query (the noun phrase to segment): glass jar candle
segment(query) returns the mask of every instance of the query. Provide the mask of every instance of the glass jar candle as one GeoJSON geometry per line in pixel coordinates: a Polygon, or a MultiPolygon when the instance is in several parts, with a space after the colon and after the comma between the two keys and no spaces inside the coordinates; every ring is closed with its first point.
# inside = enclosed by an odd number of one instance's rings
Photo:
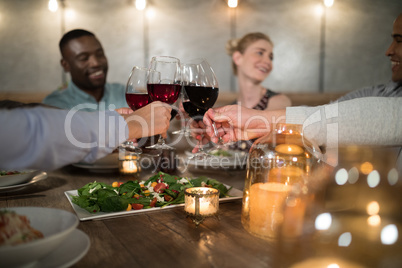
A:
{"type": "Polygon", "coordinates": [[[214,216],[218,214],[219,208],[219,190],[214,188],[204,187],[193,187],[185,189],[185,204],[184,209],[188,217],[190,217],[197,226],[207,217],[214,216]]]}
{"type": "MultiPolygon", "coordinates": [[[[277,230],[282,222],[284,216],[283,211],[284,204],[289,196],[292,189],[296,184],[301,191],[307,184],[307,177],[318,160],[314,155],[320,150],[302,136],[302,125],[281,124],[277,124],[269,134],[257,140],[251,147],[247,164],[247,174],[244,188],[241,219],[243,227],[251,234],[268,240],[273,239],[277,236],[277,230]]],[[[303,216],[303,207],[298,207],[294,212],[294,216],[296,221],[299,216],[303,216]]]]}
{"type": "MultiPolygon", "coordinates": [[[[310,200],[301,195],[295,197],[305,200],[305,215],[301,234],[293,239],[287,239],[287,231],[293,223],[292,219],[285,217],[279,232],[278,244],[274,247],[278,250],[275,255],[278,266],[297,268],[304,267],[402,267],[402,219],[401,215],[402,207],[402,180],[396,168],[396,162],[397,156],[393,149],[385,147],[352,146],[336,148],[337,165],[325,172],[314,171],[313,177],[325,178],[324,183],[315,188],[309,186],[309,190],[325,193],[321,200],[310,200]]],[[[293,209],[288,201],[285,207],[285,214],[293,209]]]]}
{"type": "Polygon", "coordinates": [[[138,161],[139,160],[139,156],[135,153],[124,149],[119,149],[119,170],[120,174],[125,175],[134,175],[137,177],[141,170],[141,167],[138,161]]]}

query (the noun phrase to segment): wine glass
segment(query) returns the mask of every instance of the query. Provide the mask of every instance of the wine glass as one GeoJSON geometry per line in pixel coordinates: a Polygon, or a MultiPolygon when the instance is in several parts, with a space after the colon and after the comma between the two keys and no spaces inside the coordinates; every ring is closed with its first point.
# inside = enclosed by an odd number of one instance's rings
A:
{"type": "MultiPolygon", "coordinates": [[[[217,99],[219,90],[218,82],[213,70],[207,61],[202,58],[197,58],[183,64],[182,71],[183,86],[184,92],[189,99],[183,99],[183,107],[187,114],[196,121],[201,121],[206,111],[214,105],[217,99]]],[[[200,143],[198,152],[192,156],[190,156],[190,159],[204,159],[210,156],[210,155],[206,153],[200,143]]]]}
{"type": "MultiPolygon", "coordinates": [[[[182,121],[183,125],[181,129],[176,131],[172,132],[172,134],[179,135],[183,135],[187,137],[188,137],[191,135],[191,131],[189,130],[187,126],[188,126],[189,116],[185,115],[184,116],[184,122],[182,121]]],[[[179,105],[179,110],[183,111],[184,110],[183,103],[189,102],[188,96],[187,95],[185,91],[182,86],[182,89],[179,97],[180,101],[179,105]]],[[[183,76],[183,71],[182,74],[183,76]]],[[[182,118],[180,119],[183,120],[182,118]]]]}
{"type": "MultiPolygon", "coordinates": [[[[149,96],[152,101],[160,101],[171,105],[175,103],[179,97],[182,85],[181,86],[181,81],[180,60],[176,58],[168,56],[157,56],[152,58],[150,65],[150,71],[148,77],[148,81],[147,88],[149,96]]],[[[153,149],[173,149],[173,147],[166,145],[164,140],[162,136],[160,136],[157,144],[147,147],[153,149]]],[[[177,113],[178,110],[172,109],[172,114],[171,118],[173,119],[177,113]]]]}
{"type": "MultiPolygon", "coordinates": [[[[147,87],[148,69],[143,67],[134,66],[130,74],[126,87],[126,94],[125,92],[126,101],[130,108],[134,111],[141,108],[145,106],[151,102],[147,91],[147,87]]],[[[137,154],[141,154],[142,152],[141,148],[135,146],[133,141],[128,140],[120,145],[120,148],[137,154]]]]}

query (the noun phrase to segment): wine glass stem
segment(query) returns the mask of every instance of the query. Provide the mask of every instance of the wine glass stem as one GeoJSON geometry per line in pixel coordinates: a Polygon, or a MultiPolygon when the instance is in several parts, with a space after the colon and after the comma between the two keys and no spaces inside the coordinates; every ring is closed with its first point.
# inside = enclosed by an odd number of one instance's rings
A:
{"type": "Polygon", "coordinates": [[[212,121],[212,126],[214,131],[214,135],[218,138],[219,138],[218,135],[219,134],[217,128],[214,121],[213,123],[212,121]]]}
{"type": "Polygon", "coordinates": [[[158,144],[161,145],[165,145],[165,141],[163,137],[162,136],[161,134],[158,139],[158,144]]]}

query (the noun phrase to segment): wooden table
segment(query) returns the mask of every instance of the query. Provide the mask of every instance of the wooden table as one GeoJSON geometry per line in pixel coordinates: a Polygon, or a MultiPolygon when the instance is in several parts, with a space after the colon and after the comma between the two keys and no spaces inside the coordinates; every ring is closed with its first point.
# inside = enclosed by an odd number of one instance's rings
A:
{"type": "MultiPolygon", "coordinates": [[[[78,228],[85,232],[90,238],[91,244],[89,251],[74,267],[279,267],[273,264],[275,253],[275,246],[264,240],[255,237],[246,232],[241,223],[241,214],[242,200],[236,200],[232,202],[220,204],[220,219],[208,218],[197,228],[193,222],[185,216],[183,207],[174,208],[162,211],[132,215],[125,217],[80,222],[78,228]]],[[[0,193],[0,207],[33,206],[57,208],[74,212],[65,195],[65,191],[77,189],[90,182],[96,181],[108,183],[115,181],[123,181],[118,173],[93,173],[85,169],[69,166],[48,173],[48,178],[27,187],[17,192],[0,193]]],[[[186,171],[179,175],[192,177],[206,175],[239,189],[243,189],[246,170],[210,170],[186,171]]],[[[151,170],[142,171],[141,180],[149,177],[151,170]]]]}

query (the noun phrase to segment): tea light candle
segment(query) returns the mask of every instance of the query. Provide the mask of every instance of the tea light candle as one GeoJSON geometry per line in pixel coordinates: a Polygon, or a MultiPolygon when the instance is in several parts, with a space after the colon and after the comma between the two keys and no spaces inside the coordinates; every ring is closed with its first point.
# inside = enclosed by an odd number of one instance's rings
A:
{"type": "Polygon", "coordinates": [[[304,151],[305,150],[301,147],[297,145],[293,144],[280,144],[275,147],[275,151],[283,154],[294,155],[299,155],[303,153],[304,151]]]}
{"type": "Polygon", "coordinates": [[[136,173],[138,170],[138,168],[135,161],[129,160],[124,160],[122,161],[121,162],[122,166],[121,168],[121,172],[126,173],[136,173]]]}
{"type": "Polygon", "coordinates": [[[190,216],[196,224],[197,226],[203,221],[205,217],[212,216],[217,214],[219,209],[219,190],[213,188],[205,187],[193,187],[185,189],[185,204],[184,209],[188,216],[190,216]]]}
{"type": "Polygon", "coordinates": [[[139,172],[140,171],[140,167],[138,162],[138,158],[136,155],[132,154],[125,154],[123,155],[119,155],[119,169],[120,173],[125,174],[134,174],[139,172]]]}
{"type": "Polygon", "coordinates": [[[367,267],[357,263],[347,260],[339,258],[329,257],[325,257],[317,258],[319,257],[315,258],[311,258],[295,264],[290,267],[293,268],[309,268],[313,267],[334,268],[345,268],[343,267],[352,268],[362,268],[367,267]]]}

